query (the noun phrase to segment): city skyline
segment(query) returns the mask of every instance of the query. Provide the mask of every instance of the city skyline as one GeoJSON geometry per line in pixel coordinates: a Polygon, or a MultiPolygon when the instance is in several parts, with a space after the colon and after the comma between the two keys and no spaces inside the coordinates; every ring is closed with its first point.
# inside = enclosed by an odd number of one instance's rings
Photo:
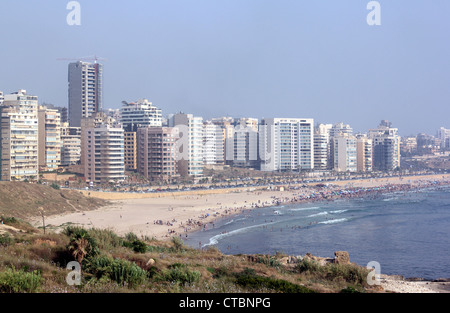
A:
{"type": "Polygon", "coordinates": [[[449,22],[445,14],[450,6],[446,1],[429,2],[419,1],[410,6],[406,1],[393,3],[382,1],[382,26],[366,25],[366,2],[304,4],[293,1],[247,1],[203,1],[189,2],[171,1],[166,3],[133,1],[123,4],[101,1],[94,3],[80,1],[82,21],[80,26],[66,25],[67,3],[54,1],[39,3],[5,0],[0,5],[0,10],[10,13],[3,18],[0,34],[6,48],[0,52],[0,63],[5,74],[0,81],[0,90],[7,94],[23,88],[39,97],[39,101],[68,107],[67,62],[56,61],[60,58],[78,58],[97,55],[104,59],[104,87],[103,108],[119,109],[122,102],[145,98],[163,110],[163,116],[181,111],[208,119],[221,116],[268,118],[300,117],[313,118],[318,123],[348,123],[357,131],[365,132],[383,119],[390,120],[403,137],[423,132],[434,135],[441,126],[448,128],[450,63],[447,57],[450,47],[445,37],[449,22]],[[19,42],[28,42],[34,49],[16,49],[19,42]]]}

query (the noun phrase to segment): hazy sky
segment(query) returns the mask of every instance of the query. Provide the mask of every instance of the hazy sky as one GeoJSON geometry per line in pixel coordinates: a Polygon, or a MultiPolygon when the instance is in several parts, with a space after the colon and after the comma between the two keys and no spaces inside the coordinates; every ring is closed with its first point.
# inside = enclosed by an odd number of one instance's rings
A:
{"type": "Polygon", "coordinates": [[[145,97],[162,109],[164,115],[181,111],[209,118],[222,116],[275,117],[297,117],[312,118],[321,123],[346,122],[359,132],[376,127],[381,119],[388,119],[405,135],[427,132],[433,135],[440,126],[450,127],[450,0],[381,0],[381,26],[369,26],[366,21],[368,0],[165,0],[119,1],[81,0],[81,26],[69,26],[66,22],[68,0],[0,0],[0,89],[7,94],[22,88],[39,97],[39,101],[67,106],[67,62],[56,59],[98,56],[104,59],[104,108],[119,108],[123,100],[132,101],[145,97]]]}

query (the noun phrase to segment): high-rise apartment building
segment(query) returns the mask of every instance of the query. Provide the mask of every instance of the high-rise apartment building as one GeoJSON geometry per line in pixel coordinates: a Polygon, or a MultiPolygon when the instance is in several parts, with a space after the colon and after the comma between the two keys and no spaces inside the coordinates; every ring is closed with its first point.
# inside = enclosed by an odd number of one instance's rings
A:
{"type": "Polygon", "coordinates": [[[357,172],[371,172],[373,169],[373,148],[372,139],[368,138],[367,135],[358,134],[356,135],[357,167],[357,172]]]}
{"type": "Polygon", "coordinates": [[[224,152],[224,144],[225,138],[223,129],[219,126],[214,124],[210,121],[206,121],[203,125],[203,163],[206,165],[211,165],[224,164],[225,157],[224,152]]]}
{"type": "Polygon", "coordinates": [[[125,130],[129,130],[129,128],[142,127],[146,127],[150,126],[155,127],[162,127],[162,110],[154,106],[146,99],[141,99],[136,102],[129,103],[125,102],[124,103],[120,110],[120,121],[122,125],[125,130]]]}
{"type": "Polygon", "coordinates": [[[241,118],[235,120],[232,126],[227,126],[225,134],[227,134],[226,139],[226,164],[239,167],[244,167],[259,168],[258,151],[258,120],[253,118],[241,118]]]}
{"type": "Polygon", "coordinates": [[[382,121],[382,122],[377,129],[370,129],[368,137],[373,140],[373,170],[378,171],[391,171],[396,169],[400,167],[400,137],[398,134],[398,129],[390,127],[390,123],[386,121],[382,121]]]}
{"type": "Polygon", "coordinates": [[[102,88],[103,65],[98,63],[90,63],[78,61],[74,63],[70,63],[68,67],[68,80],[69,84],[68,89],[68,115],[70,127],[80,127],[82,118],[90,117],[93,114],[102,110],[102,88]]]}
{"type": "MultiPolygon", "coordinates": [[[[84,140],[86,137],[84,134],[85,130],[89,128],[94,128],[103,124],[118,128],[122,128],[121,127],[117,120],[103,112],[97,112],[86,118],[82,118],[81,123],[81,145],[82,149],[85,147],[84,140]]],[[[82,166],[83,164],[84,166],[84,159],[85,155],[82,150],[80,161],[82,166]]]]}
{"type": "Polygon", "coordinates": [[[335,124],[330,128],[329,133],[330,137],[331,137],[343,134],[347,134],[351,135],[353,134],[353,130],[350,126],[350,125],[340,122],[335,124]]]}
{"type": "Polygon", "coordinates": [[[225,163],[228,165],[240,167],[248,167],[259,168],[258,151],[258,119],[254,118],[240,118],[222,117],[220,118],[214,118],[210,121],[215,125],[219,126],[223,133],[224,143],[223,150],[225,163]]]}
{"type": "Polygon", "coordinates": [[[38,96],[28,95],[25,90],[20,90],[11,94],[3,95],[3,102],[0,108],[1,112],[1,126],[0,130],[1,134],[0,138],[1,156],[0,170],[1,180],[9,181],[13,180],[38,179],[38,96]]]}
{"type": "Polygon", "coordinates": [[[356,137],[347,133],[340,133],[330,138],[330,145],[331,149],[330,154],[332,159],[333,169],[339,172],[357,172],[357,150],[356,137]]]}
{"type": "Polygon", "coordinates": [[[61,165],[61,130],[60,113],[55,109],[50,109],[44,106],[39,106],[38,113],[38,153],[39,167],[49,171],[55,171],[61,165]]]}
{"type": "Polygon", "coordinates": [[[138,128],[137,133],[137,168],[138,172],[150,180],[154,181],[167,182],[171,181],[179,176],[177,167],[176,141],[178,138],[178,131],[170,127],[147,127],[145,128],[138,128]]]}
{"type": "Polygon", "coordinates": [[[81,157],[81,127],[70,127],[68,123],[66,122],[61,124],[61,165],[72,165],[76,164],[80,161],[81,157]]]}
{"type": "Polygon", "coordinates": [[[84,161],[84,172],[86,181],[98,183],[106,183],[123,181],[125,177],[124,158],[124,131],[121,127],[117,127],[106,124],[101,124],[94,127],[88,127],[83,130],[82,135],[84,137],[82,150],[84,161]]]}
{"type": "Polygon", "coordinates": [[[314,170],[321,171],[328,170],[332,168],[330,161],[330,131],[332,127],[332,124],[319,124],[314,130],[314,170]]]}
{"type": "Polygon", "coordinates": [[[137,168],[137,132],[135,131],[126,131],[125,129],[124,134],[124,161],[125,169],[128,171],[135,171],[137,168]]]}
{"type": "Polygon", "coordinates": [[[443,150],[450,150],[450,129],[447,129],[443,127],[440,127],[437,133],[437,138],[441,139],[440,140],[441,148],[443,150]]]}
{"type": "Polygon", "coordinates": [[[198,177],[203,175],[203,117],[196,117],[191,114],[177,113],[178,114],[171,115],[168,120],[169,127],[175,127],[180,131],[179,140],[177,141],[178,171],[181,176],[189,176],[198,177]]]}
{"type": "Polygon", "coordinates": [[[312,170],[314,167],[314,123],[313,119],[288,118],[267,118],[262,120],[259,126],[259,153],[262,171],[285,171],[312,170]]]}

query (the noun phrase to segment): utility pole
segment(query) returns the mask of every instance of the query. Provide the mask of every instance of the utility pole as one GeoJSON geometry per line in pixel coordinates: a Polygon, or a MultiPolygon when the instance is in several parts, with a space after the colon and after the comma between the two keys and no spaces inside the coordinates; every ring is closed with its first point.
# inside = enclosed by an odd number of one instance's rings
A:
{"type": "Polygon", "coordinates": [[[43,222],[43,226],[44,234],[46,234],[46,232],[45,219],[44,210],[41,206],[39,209],[41,212],[41,214],[43,222]]]}

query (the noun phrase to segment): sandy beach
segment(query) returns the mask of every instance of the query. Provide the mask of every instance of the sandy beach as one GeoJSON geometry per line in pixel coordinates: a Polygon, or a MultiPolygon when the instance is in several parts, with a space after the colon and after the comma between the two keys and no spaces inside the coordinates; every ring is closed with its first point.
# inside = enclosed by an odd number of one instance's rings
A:
{"type": "MultiPolygon", "coordinates": [[[[282,191],[271,190],[237,191],[232,192],[221,190],[206,193],[198,192],[185,193],[149,194],[123,194],[126,199],[120,200],[120,193],[103,193],[102,198],[111,199],[111,205],[92,211],[87,211],[47,217],[47,224],[55,231],[60,231],[67,222],[86,227],[105,228],[113,230],[122,235],[132,232],[139,236],[145,236],[158,239],[169,239],[175,236],[186,237],[190,232],[206,227],[212,227],[215,220],[224,216],[264,206],[272,206],[284,203],[320,201],[333,201],[334,199],[365,196],[372,197],[388,192],[433,186],[450,184],[450,175],[429,175],[400,178],[396,177],[389,178],[345,181],[334,181],[331,186],[319,188],[312,185],[307,187],[299,186],[290,186],[290,190],[282,191]]],[[[419,281],[411,282],[397,277],[383,276],[381,283],[384,292],[413,293],[446,293],[450,292],[449,282],[429,282],[419,281]]],[[[36,226],[40,226],[41,220],[37,219],[30,221],[36,226]]]]}
{"type": "MultiPolygon", "coordinates": [[[[51,226],[57,231],[59,226],[70,223],[86,227],[105,228],[113,230],[122,235],[131,232],[139,236],[146,236],[150,238],[163,239],[179,236],[185,237],[189,232],[206,227],[211,227],[213,222],[218,218],[263,206],[272,206],[285,203],[330,200],[343,197],[350,197],[397,190],[411,187],[418,188],[437,182],[450,182],[450,175],[430,175],[426,176],[410,176],[402,178],[396,177],[377,179],[342,181],[332,182],[333,187],[321,188],[314,187],[317,183],[307,187],[291,186],[289,190],[282,191],[261,189],[251,191],[223,190],[208,191],[208,193],[197,191],[178,193],[145,194],[103,193],[94,192],[92,196],[101,196],[107,199],[120,199],[121,194],[126,199],[120,200],[111,200],[111,205],[92,211],[86,211],[47,217],[46,223],[51,226]],[[358,190],[358,192],[340,193],[344,191],[358,190]],[[376,189],[383,186],[381,190],[376,189]]],[[[30,221],[36,226],[40,226],[41,220],[37,219],[30,221]]]]}

